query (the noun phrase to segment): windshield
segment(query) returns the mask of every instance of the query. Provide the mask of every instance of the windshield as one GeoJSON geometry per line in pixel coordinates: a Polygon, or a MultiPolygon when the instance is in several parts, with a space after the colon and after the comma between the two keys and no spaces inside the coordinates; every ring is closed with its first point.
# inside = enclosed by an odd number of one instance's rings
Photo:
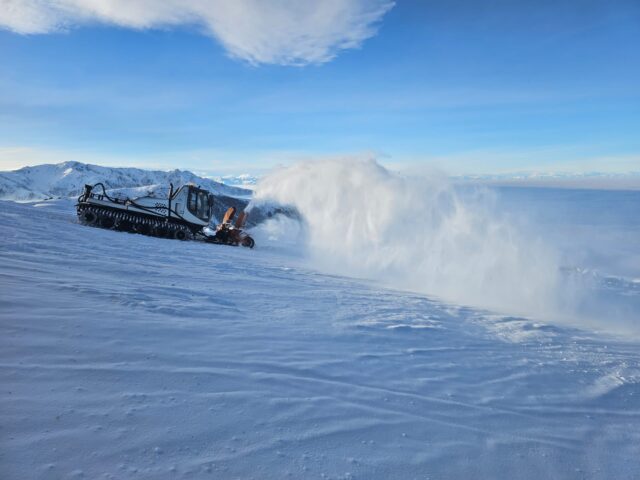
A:
{"type": "Polygon", "coordinates": [[[194,189],[190,191],[188,203],[188,208],[190,212],[199,218],[204,221],[208,221],[210,218],[210,196],[207,191],[197,190],[194,189]]]}

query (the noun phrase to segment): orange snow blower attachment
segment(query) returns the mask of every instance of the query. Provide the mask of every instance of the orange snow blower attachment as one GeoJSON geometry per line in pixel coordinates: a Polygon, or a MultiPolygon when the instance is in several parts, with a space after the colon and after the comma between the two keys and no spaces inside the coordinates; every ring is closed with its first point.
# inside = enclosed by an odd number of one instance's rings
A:
{"type": "Polygon", "coordinates": [[[226,212],[223,218],[222,223],[221,225],[230,224],[231,221],[235,215],[236,210],[235,207],[230,207],[226,212]]]}
{"type": "Polygon", "coordinates": [[[241,245],[252,249],[255,244],[254,240],[242,230],[248,216],[247,212],[244,211],[240,213],[234,224],[231,223],[234,218],[236,210],[235,207],[230,207],[226,212],[221,223],[216,228],[216,235],[207,240],[213,243],[217,243],[236,246],[241,245]]]}
{"type": "Polygon", "coordinates": [[[248,215],[244,210],[243,212],[241,212],[236,220],[235,225],[234,225],[236,229],[241,229],[243,228],[246,221],[246,219],[248,215]]]}

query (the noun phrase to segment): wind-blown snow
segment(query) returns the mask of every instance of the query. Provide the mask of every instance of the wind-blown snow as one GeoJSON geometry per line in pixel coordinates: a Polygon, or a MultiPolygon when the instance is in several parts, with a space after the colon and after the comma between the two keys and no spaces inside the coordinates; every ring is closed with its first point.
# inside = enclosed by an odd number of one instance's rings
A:
{"type": "MultiPolygon", "coordinates": [[[[3,479],[99,478],[273,478],[389,479],[434,478],[596,479],[633,478],[640,469],[640,351],[637,342],[441,302],[424,295],[388,290],[368,282],[319,273],[308,267],[304,257],[290,255],[279,243],[268,243],[278,232],[263,225],[261,241],[254,250],[168,240],[85,227],[76,222],[71,199],[32,204],[0,203],[0,471],[3,479]]],[[[637,283],[601,286],[638,296],[637,283]]]]}
{"type": "MultiPolygon", "coordinates": [[[[530,213],[536,202],[513,204],[512,200],[486,188],[455,188],[444,175],[433,173],[429,176],[409,177],[389,171],[374,161],[338,160],[302,162],[278,170],[260,180],[249,208],[275,202],[295,207],[303,219],[304,235],[298,235],[314,267],[325,272],[377,280],[388,287],[435,295],[453,302],[495,309],[499,311],[543,318],[640,335],[639,302],[595,295],[603,276],[596,280],[583,273],[585,266],[576,255],[580,242],[594,242],[598,235],[583,236],[579,230],[571,231],[571,218],[565,218],[553,225],[540,228],[540,219],[530,213]]],[[[631,228],[631,238],[640,239],[640,232],[627,205],[621,212],[631,228]]],[[[602,252],[618,250],[622,243],[599,246],[602,252]]],[[[640,265],[634,256],[625,256],[624,262],[635,261],[638,273],[640,265]]],[[[582,207],[588,214],[591,202],[582,207]]]]}
{"type": "Polygon", "coordinates": [[[477,305],[497,307],[532,314],[556,308],[558,301],[556,297],[559,271],[552,251],[495,215],[492,209],[492,199],[482,192],[466,198],[456,192],[444,176],[409,178],[390,172],[374,161],[331,160],[318,162],[303,162],[277,171],[260,181],[254,197],[254,204],[259,205],[263,201],[275,201],[296,206],[308,226],[308,247],[320,266],[340,273],[378,279],[393,287],[429,293],[477,305]]]}

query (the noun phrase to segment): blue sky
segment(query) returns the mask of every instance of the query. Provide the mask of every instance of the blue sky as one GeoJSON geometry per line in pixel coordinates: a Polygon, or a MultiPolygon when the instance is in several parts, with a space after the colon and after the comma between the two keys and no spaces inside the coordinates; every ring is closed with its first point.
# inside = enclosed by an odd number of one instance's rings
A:
{"type": "Polygon", "coordinates": [[[319,11],[313,2],[239,0],[232,9],[218,1],[167,0],[166,11],[155,12],[148,0],[62,0],[64,11],[34,0],[10,0],[14,8],[0,13],[0,170],[31,164],[72,160],[114,165],[191,169],[211,173],[261,172],[273,166],[307,158],[350,155],[374,156],[391,167],[435,165],[452,173],[492,173],[523,170],[640,171],[640,1],[441,1],[331,0],[319,11]]]}

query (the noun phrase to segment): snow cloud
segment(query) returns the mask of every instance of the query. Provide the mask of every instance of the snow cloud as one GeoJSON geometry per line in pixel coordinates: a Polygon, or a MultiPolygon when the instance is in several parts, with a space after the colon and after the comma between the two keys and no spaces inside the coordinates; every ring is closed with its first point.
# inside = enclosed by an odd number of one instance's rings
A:
{"type": "Polygon", "coordinates": [[[435,295],[460,303],[492,308],[512,313],[540,315],[557,312],[564,300],[558,297],[559,270],[555,251],[499,213],[494,205],[495,199],[490,191],[481,189],[460,193],[443,175],[436,172],[420,177],[408,177],[389,171],[375,161],[345,158],[312,162],[302,162],[276,170],[262,179],[255,190],[254,205],[275,203],[294,206],[300,214],[308,231],[305,239],[313,267],[334,273],[378,280],[390,287],[435,295]]]}
{"type": "Polygon", "coordinates": [[[54,33],[89,24],[108,24],[135,29],[168,28],[179,26],[196,26],[219,41],[231,56],[255,64],[303,65],[324,63],[331,60],[342,50],[357,48],[367,39],[375,34],[377,24],[395,3],[389,0],[186,0],[50,0],[0,0],[0,27],[22,34],[54,33]]]}

